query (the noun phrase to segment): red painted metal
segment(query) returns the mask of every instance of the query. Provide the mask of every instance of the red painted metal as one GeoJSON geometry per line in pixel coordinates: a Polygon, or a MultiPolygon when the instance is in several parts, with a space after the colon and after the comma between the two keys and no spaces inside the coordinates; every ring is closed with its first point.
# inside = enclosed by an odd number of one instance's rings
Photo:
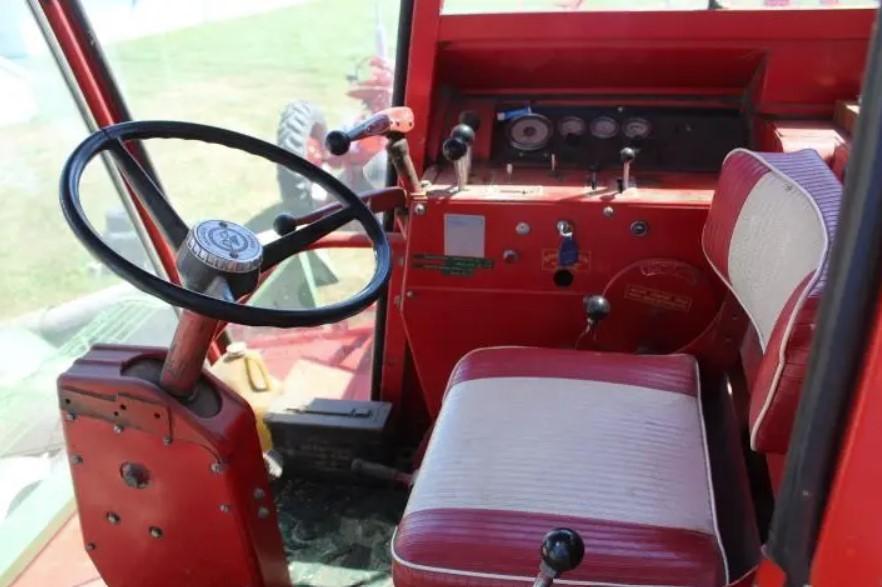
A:
{"type": "Polygon", "coordinates": [[[179,398],[186,399],[192,394],[196,383],[201,376],[206,355],[216,332],[219,320],[199,315],[189,310],[183,310],[168,352],[165,358],[159,380],[160,387],[179,398]]]}
{"type": "Polygon", "coordinates": [[[416,0],[414,4],[405,98],[405,102],[415,113],[414,128],[410,135],[411,155],[417,172],[421,172],[424,164],[435,80],[435,64],[438,47],[436,42],[440,25],[442,0],[416,0]]]}
{"type": "Polygon", "coordinates": [[[879,425],[882,418],[882,308],[878,306],[873,321],[875,326],[864,359],[864,369],[857,387],[849,424],[842,447],[838,468],[829,498],[826,512],[815,554],[810,584],[819,587],[829,587],[843,585],[879,585],[882,581],[882,561],[878,554],[882,536],[882,502],[879,498],[879,488],[882,484],[882,461],[879,457],[879,448],[882,443],[882,430],[879,425]]]}
{"type": "Polygon", "coordinates": [[[112,586],[194,585],[233,585],[286,586],[290,584],[273,502],[264,467],[251,406],[207,372],[202,374],[200,400],[184,404],[155,385],[164,351],[160,349],[97,345],[60,377],[58,390],[73,481],[86,548],[105,581],[112,586]]]}
{"type": "MultiPolygon", "coordinates": [[[[450,197],[440,187],[419,204],[425,207],[425,213],[415,214],[412,203],[407,230],[407,252],[402,309],[407,334],[430,415],[437,414],[445,384],[454,364],[467,352],[483,346],[518,345],[573,348],[585,324],[583,296],[603,292],[611,278],[630,265],[651,258],[671,259],[691,266],[709,282],[712,312],[682,317],[691,331],[699,333],[713,321],[725,294],[705,260],[699,241],[716,178],[711,174],[651,174],[653,188],[640,188],[639,196],[608,193],[587,196],[582,173],[565,174],[550,187],[545,170],[524,170],[524,185],[547,184],[541,196],[531,197],[488,194],[479,187],[450,197]],[[493,267],[477,268],[469,275],[447,275],[420,255],[444,255],[445,213],[483,216],[485,224],[484,256],[493,267]],[[565,289],[554,284],[559,237],[555,224],[563,218],[575,224],[575,234],[582,256],[573,270],[573,284],[565,289]],[[629,228],[637,219],[647,222],[650,230],[645,237],[634,237],[629,228]],[[523,221],[530,225],[529,235],[518,235],[515,227],[523,221]],[[504,251],[513,251],[517,257],[513,263],[504,262],[504,251]],[[602,212],[608,205],[614,210],[611,217],[602,212]]],[[[613,300],[613,317],[607,319],[638,337],[618,342],[636,350],[647,331],[628,322],[641,316],[619,315],[613,300]]],[[[445,186],[451,178],[444,174],[437,183],[445,186]]],[[[612,179],[602,175],[601,185],[612,179]]],[[[702,339],[711,343],[716,337],[708,336],[702,339]]]]}

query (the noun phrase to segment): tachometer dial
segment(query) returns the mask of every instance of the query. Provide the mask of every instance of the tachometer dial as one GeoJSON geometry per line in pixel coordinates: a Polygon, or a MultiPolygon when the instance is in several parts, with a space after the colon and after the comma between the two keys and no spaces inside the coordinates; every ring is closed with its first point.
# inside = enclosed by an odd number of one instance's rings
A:
{"type": "Polygon", "coordinates": [[[560,136],[565,137],[572,135],[577,136],[583,136],[587,130],[587,126],[585,122],[582,118],[575,116],[568,116],[559,120],[557,128],[560,136]]]}
{"type": "Polygon", "coordinates": [[[507,135],[511,146],[517,149],[527,151],[533,151],[541,149],[547,145],[553,134],[553,126],[549,119],[539,114],[526,114],[511,121],[507,128],[507,135]]]}
{"type": "Polygon", "coordinates": [[[642,139],[647,137],[651,131],[651,124],[644,118],[631,118],[626,120],[623,127],[623,132],[626,137],[630,139],[642,139]]]}
{"type": "Polygon", "coordinates": [[[619,130],[619,126],[616,120],[608,116],[600,116],[592,120],[590,128],[592,137],[602,139],[608,139],[617,135],[619,130]]]}

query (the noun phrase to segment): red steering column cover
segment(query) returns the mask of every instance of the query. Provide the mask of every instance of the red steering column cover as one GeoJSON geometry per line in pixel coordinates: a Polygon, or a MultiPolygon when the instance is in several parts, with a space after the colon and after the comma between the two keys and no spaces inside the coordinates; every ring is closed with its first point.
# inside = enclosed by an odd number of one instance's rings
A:
{"type": "Polygon", "coordinates": [[[206,372],[200,384],[208,401],[190,409],[154,385],[165,350],[98,344],[59,378],[58,392],[75,493],[86,549],[106,584],[115,586],[202,585],[244,585],[281,587],[291,585],[255,426],[254,414],[246,402],[206,372]]]}

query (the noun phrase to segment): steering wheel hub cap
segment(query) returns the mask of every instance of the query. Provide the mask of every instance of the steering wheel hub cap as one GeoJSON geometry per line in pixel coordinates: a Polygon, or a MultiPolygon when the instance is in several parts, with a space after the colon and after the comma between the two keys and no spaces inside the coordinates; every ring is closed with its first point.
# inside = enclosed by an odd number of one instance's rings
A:
{"type": "Polygon", "coordinates": [[[229,273],[246,273],[259,269],[262,259],[262,247],[254,233],[243,226],[232,222],[220,220],[208,220],[197,223],[190,231],[186,240],[186,245],[192,255],[207,266],[219,271],[229,273]]]}

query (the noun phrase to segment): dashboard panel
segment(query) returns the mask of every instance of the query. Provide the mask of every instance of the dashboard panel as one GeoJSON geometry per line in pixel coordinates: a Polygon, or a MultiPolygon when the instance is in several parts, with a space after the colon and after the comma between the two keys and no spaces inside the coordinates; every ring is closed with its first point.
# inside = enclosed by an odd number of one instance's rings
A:
{"type": "Polygon", "coordinates": [[[491,160],[501,164],[549,165],[553,155],[558,165],[600,170],[619,165],[621,148],[629,146],[638,151],[636,166],[642,169],[677,171],[717,171],[729,150],[748,145],[747,123],[737,110],[668,108],[652,107],[542,106],[525,107],[522,103],[502,103],[497,108],[493,131],[491,160]]]}

